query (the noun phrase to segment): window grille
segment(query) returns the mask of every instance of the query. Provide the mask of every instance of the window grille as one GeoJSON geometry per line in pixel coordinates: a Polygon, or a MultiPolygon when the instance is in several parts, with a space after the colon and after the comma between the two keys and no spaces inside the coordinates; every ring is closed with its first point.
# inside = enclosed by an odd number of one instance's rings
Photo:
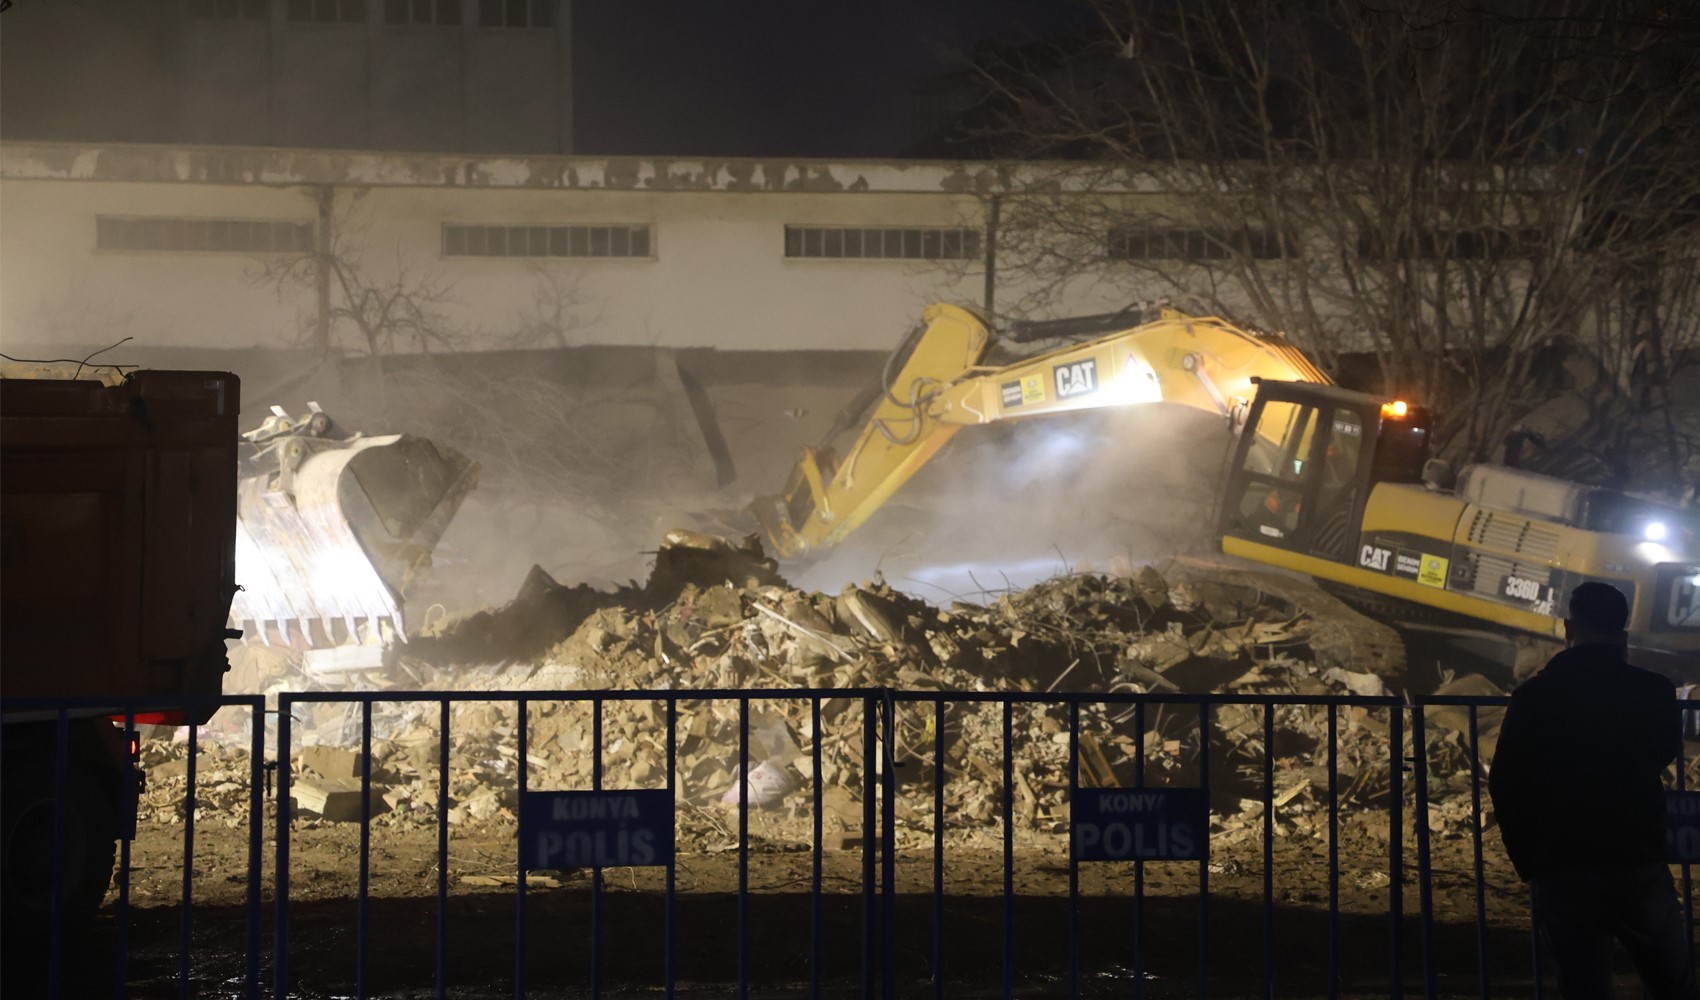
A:
{"type": "Polygon", "coordinates": [[[390,25],[457,26],[461,24],[461,0],[385,0],[384,17],[385,23],[390,25]]]}
{"type": "Polygon", "coordinates": [[[97,221],[97,249],[115,251],[244,253],[311,252],[314,248],[314,223],[294,221],[98,216],[97,221]]]}
{"type": "Polygon", "coordinates": [[[443,255],[450,256],[537,258],[548,257],[648,258],[653,256],[651,227],[646,225],[592,225],[524,226],[446,224],[442,227],[443,255]]]}
{"type": "Polygon", "coordinates": [[[787,258],[921,259],[929,260],[976,259],[982,254],[982,237],[979,230],[963,228],[827,227],[792,225],[784,229],[784,251],[787,258]]]}
{"type": "Polygon", "coordinates": [[[484,27],[532,28],[548,28],[556,25],[555,0],[479,0],[479,26],[484,27]]]}
{"type": "Polygon", "coordinates": [[[1220,231],[1198,228],[1152,227],[1115,227],[1108,235],[1108,255],[1113,259],[1203,261],[1226,260],[1241,254],[1257,259],[1275,259],[1286,255],[1291,242],[1264,230],[1220,231]]]}
{"type": "Polygon", "coordinates": [[[363,23],[366,19],[366,0],[288,0],[286,9],[287,19],[292,22],[315,23],[363,23]]]}
{"type": "Polygon", "coordinates": [[[188,17],[194,19],[217,20],[264,19],[267,15],[268,0],[187,0],[186,10],[188,17]]]}
{"type": "Polygon", "coordinates": [[[1455,229],[1432,228],[1413,233],[1403,233],[1392,239],[1372,231],[1360,232],[1356,254],[1361,259],[1489,260],[1534,257],[1546,243],[1545,232],[1532,228],[1513,230],[1490,226],[1455,229]]]}

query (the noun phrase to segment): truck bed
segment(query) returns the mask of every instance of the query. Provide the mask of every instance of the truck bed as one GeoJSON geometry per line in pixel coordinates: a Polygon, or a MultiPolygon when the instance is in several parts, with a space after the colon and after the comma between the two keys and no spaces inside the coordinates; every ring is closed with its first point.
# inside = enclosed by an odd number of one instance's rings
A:
{"type": "Polygon", "coordinates": [[[225,667],[224,640],[234,583],[239,382],[232,373],[140,371],[115,384],[93,379],[5,378],[0,384],[0,685],[8,698],[159,698],[218,695],[225,667]]]}

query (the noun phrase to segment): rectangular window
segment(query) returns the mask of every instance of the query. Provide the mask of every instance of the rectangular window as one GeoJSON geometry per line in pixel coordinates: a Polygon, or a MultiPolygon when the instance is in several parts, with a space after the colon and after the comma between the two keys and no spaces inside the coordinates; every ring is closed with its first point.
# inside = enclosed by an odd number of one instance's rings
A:
{"type": "Polygon", "coordinates": [[[366,19],[366,0],[288,0],[286,9],[287,19],[292,22],[313,23],[363,23],[366,19]]]}
{"type": "Polygon", "coordinates": [[[976,259],[981,255],[981,232],[975,229],[940,227],[912,228],[889,228],[788,226],[784,230],[784,255],[789,258],[812,258],[921,259],[927,260],[976,259]]]}
{"type": "Polygon", "coordinates": [[[314,223],[297,221],[152,218],[98,216],[96,220],[97,249],[112,251],[238,253],[311,252],[314,248],[314,223]]]}
{"type": "Polygon", "coordinates": [[[267,0],[187,0],[186,8],[187,16],[193,19],[220,20],[255,19],[264,19],[267,14],[267,0]]]}
{"type": "Polygon", "coordinates": [[[384,18],[388,25],[457,26],[461,24],[461,0],[385,0],[384,18]]]}
{"type": "Polygon", "coordinates": [[[1531,228],[1514,231],[1492,226],[1455,229],[1433,228],[1414,233],[1402,233],[1392,240],[1372,231],[1360,232],[1357,250],[1360,259],[1477,260],[1527,258],[1538,256],[1545,244],[1545,232],[1531,228]]]}
{"type": "Polygon", "coordinates": [[[561,257],[646,258],[651,256],[651,227],[642,225],[511,226],[443,224],[443,255],[448,256],[534,258],[561,257]]]}
{"type": "Polygon", "coordinates": [[[1283,257],[1291,243],[1275,234],[1259,230],[1230,232],[1193,228],[1158,227],[1116,227],[1109,232],[1107,243],[1108,257],[1120,260],[1158,260],[1203,261],[1226,260],[1240,254],[1256,259],[1273,259],[1283,257]]]}
{"type": "Polygon", "coordinates": [[[484,27],[532,28],[549,28],[555,25],[555,0],[479,0],[479,26],[484,27]]]}

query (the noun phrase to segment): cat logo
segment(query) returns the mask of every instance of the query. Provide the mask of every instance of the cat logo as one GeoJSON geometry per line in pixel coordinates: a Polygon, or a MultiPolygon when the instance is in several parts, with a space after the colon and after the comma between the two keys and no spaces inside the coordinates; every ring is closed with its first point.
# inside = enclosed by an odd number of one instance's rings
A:
{"type": "Polygon", "coordinates": [[[1700,573],[1680,577],[1672,582],[1667,605],[1666,625],[1681,628],[1700,626],[1700,573]]]}
{"type": "Polygon", "coordinates": [[[1063,400],[1091,394],[1098,390],[1098,382],[1095,358],[1057,365],[1053,370],[1055,388],[1058,400],[1063,400]]]}
{"type": "Polygon", "coordinates": [[[1360,558],[1360,566],[1384,572],[1388,570],[1389,562],[1392,554],[1391,550],[1371,545],[1365,545],[1361,547],[1360,558]]]}

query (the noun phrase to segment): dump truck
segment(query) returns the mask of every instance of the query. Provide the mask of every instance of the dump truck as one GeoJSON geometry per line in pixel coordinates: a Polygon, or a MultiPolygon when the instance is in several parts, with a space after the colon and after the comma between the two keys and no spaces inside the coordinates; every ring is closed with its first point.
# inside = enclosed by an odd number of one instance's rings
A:
{"type": "Polygon", "coordinates": [[[59,912],[64,941],[73,942],[108,890],[126,805],[128,738],[114,720],[146,700],[135,723],[200,725],[217,709],[205,699],[220,695],[236,572],[239,379],[232,374],[200,371],[144,371],[88,377],[80,370],[5,372],[0,385],[0,692],[5,698],[0,816],[4,847],[0,885],[8,963],[27,957],[29,939],[45,935],[51,913],[59,912]],[[53,876],[56,845],[63,862],[58,907],[54,907],[53,876]],[[57,702],[71,705],[62,728],[57,702]]]}
{"type": "Polygon", "coordinates": [[[769,547],[784,559],[804,560],[829,552],[857,530],[961,430],[1112,408],[1169,404],[1216,414],[1234,440],[1230,465],[1219,485],[1214,531],[1224,554],[1247,562],[1308,576],[1369,614],[1396,625],[1506,637],[1505,657],[1525,668],[1559,640],[1568,594],[1583,581],[1611,582],[1631,599],[1631,643],[1645,664],[1700,673],[1700,513],[1675,504],[1486,463],[1455,470],[1429,453],[1433,413],[1421,405],[1340,388],[1287,338],[1244,328],[1224,319],[1165,309],[1143,324],[1118,316],[1029,326],[1028,338],[1066,334],[1085,338],[1039,354],[1000,361],[989,324],[971,309],[936,303],[887,364],[880,383],[849,408],[825,443],[805,450],[780,493],[757,498],[748,508],[769,547]],[[856,437],[840,452],[835,438],[853,430],[856,437]]]}
{"type": "Polygon", "coordinates": [[[239,379],[217,372],[91,370],[79,365],[9,363],[0,368],[0,519],[4,526],[4,578],[0,588],[0,690],[7,702],[4,738],[4,924],[11,929],[41,928],[51,908],[51,852],[55,838],[65,844],[61,908],[68,929],[92,917],[109,884],[126,783],[129,739],[114,723],[125,700],[146,699],[151,707],[132,716],[135,725],[201,725],[209,719],[225,679],[228,639],[273,645],[340,670],[379,666],[385,651],[408,636],[404,596],[477,478],[478,466],[458,452],[412,434],[366,435],[343,429],[314,402],[297,418],[276,406],[257,429],[239,432],[239,379]],[[77,701],[66,728],[65,768],[60,772],[58,712],[41,705],[64,699],[77,701]],[[63,835],[57,838],[56,789],[66,800],[63,835]]]}

